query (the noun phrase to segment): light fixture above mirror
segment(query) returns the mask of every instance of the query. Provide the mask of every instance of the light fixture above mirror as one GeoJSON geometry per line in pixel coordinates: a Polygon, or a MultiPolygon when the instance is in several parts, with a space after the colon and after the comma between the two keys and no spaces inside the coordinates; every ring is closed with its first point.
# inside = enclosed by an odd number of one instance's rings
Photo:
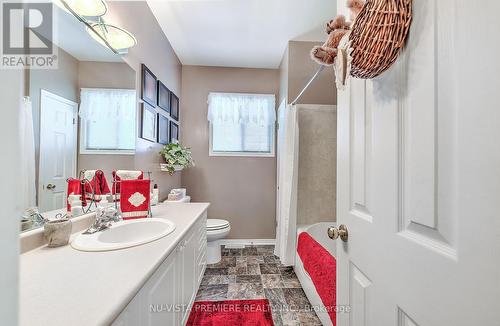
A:
{"type": "Polygon", "coordinates": [[[74,16],[87,27],[87,32],[96,40],[101,44],[109,48],[116,54],[126,54],[130,48],[136,45],[137,41],[133,34],[118,26],[106,23],[104,20],[103,15],[107,12],[108,8],[106,2],[103,0],[60,0],[63,6],[74,16]]]}
{"type": "Polygon", "coordinates": [[[123,51],[136,45],[137,42],[134,36],[129,32],[124,29],[110,24],[100,23],[91,24],[92,28],[86,29],[94,39],[103,45],[107,46],[107,44],[103,41],[106,40],[108,44],[119,52],[123,51]]]}
{"type": "Polygon", "coordinates": [[[76,13],[81,16],[88,17],[100,17],[104,15],[107,11],[107,3],[103,0],[64,0],[65,3],[76,13]]]}

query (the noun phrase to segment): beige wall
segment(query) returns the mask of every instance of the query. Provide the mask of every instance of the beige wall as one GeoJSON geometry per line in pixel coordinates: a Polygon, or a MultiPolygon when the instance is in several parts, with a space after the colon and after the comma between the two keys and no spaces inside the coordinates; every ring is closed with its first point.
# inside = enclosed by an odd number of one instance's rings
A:
{"type": "MultiPolygon", "coordinates": [[[[78,81],[79,89],[84,88],[100,88],[123,89],[136,89],[136,72],[128,65],[124,63],[98,62],[92,62],[86,61],[84,62],[79,62],[79,66],[78,81]]],[[[134,169],[135,165],[135,160],[133,155],[107,155],[85,154],[79,154],[78,159],[78,170],[87,169],[99,169],[104,172],[110,186],[112,178],[111,171],[121,169],[134,169]]]]}
{"type": "Polygon", "coordinates": [[[299,106],[298,116],[299,124],[299,156],[297,218],[297,224],[310,224],[320,222],[336,221],[336,152],[337,148],[336,141],[336,123],[337,119],[335,106],[305,105],[299,106]]]}
{"type": "Polygon", "coordinates": [[[185,145],[191,147],[196,163],[196,167],[182,171],[182,185],[187,188],[194,201],[206,201],[211,203],[208,214],[209,218],[220,218],[229,220],[231,224],[231,232],[228,238],[245,239],[275,239],[276,171],[276,158],[214,157],[209,157],[209,131],[207,119],[207,101],[209,92],[235,92],[246,93],[279,94],[279,70],[184,66],[182,70],[182,101],[181,106],[182,140],[185,145]]]}
{"type": "MultiPolygon", "coordinates": [[[[179,60],[148,6],[146,1],[108,1],[109,12],[105,15],[107,22],[114,23],[133,33],[139,45],[129,50],[128,54],[123,57],[125,62],[136,71],[136,82],[139,97],[140,95],[140,79],[141,63],[145,64],[165,85],[177,95],[181,95],[181,64],[179,60]]],[[[179,172],[172,176],[160,171],[159,164],[163,161],[158,152],[162,149],[161,145],[137,138],[136,147],[136,154],[134,158],[135,168],[145,171],[151,171],[154,182],[158,184],[160,189],[160,199],[165,198],[171,189],[179,187],[181,183],[181,176],[179,172]]],[[[137,111],[140,118],[140,104],[137,111]]],[[[139,122],[137,128],[139,136],[139,122]]],[[[181,104],[183,99],[181,96],[181,104]]],[[[181,110],[181,118],[183,113],[181,110]]]]}
{"type": "MultiPolygon", "coordinates": [[[[294,101],[295,99],[319,67],[310,57],[310,52],[313,47],[323,43],[317,42],[295,41],[290,41],[282,59],[280,66],[280,99],[286,98],[288,104],[294,101]]],[[[334,72],[332,67],[327,67],[314,82],[303,95],[298,102],[300,104],[309,104],[332,105],[337,104],[337,93],[336,93],[334,72]]]]}

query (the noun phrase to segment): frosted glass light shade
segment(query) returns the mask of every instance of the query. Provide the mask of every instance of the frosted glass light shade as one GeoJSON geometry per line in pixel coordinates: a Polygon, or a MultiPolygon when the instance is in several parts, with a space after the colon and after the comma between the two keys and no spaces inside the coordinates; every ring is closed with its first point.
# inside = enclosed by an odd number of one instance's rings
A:
{"type": "Polygon", "coordinates": [[[93,38],[103,45],[107,46],[101,37],[105,39],[113,49],[117,50],[122,50],[130,48],[136,45],[137,41],[133,35],[129,32],[119,27],[113,25],[107,24],[93,24],[92,26],[95,32],[89,29],[88,31],[93,38]],[[96,32],[99,34],[98,36],[96,32]]]}
{"type": "Polygon", "coordinates": [[[104,0],[63,0],[74,12],[81,16],[95,17],[99,17],[104,15],[107,11],[107,6],[104,0]]]}

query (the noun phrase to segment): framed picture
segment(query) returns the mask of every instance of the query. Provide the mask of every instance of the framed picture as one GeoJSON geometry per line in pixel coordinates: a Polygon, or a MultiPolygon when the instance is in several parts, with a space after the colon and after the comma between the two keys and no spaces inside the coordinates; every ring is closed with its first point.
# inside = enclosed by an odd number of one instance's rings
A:
{"type": "Polygon", "coordinates": [[[171,91],[170,104],[171,109],[170,114],[171,116],[174,120],[179,121],[179,98],[172,92],[171,91]]]}
{"type": "Polygon", "coordinates": [[[142,85],[141,90],[141,97],[143,101],[154,107],[158,106],[157,105],[157,79],[155,75],[142,63],[141,80],[142,85]]]}
{"type": "Polygon", "coordinates": [[[141,138],[145,139],[152,142],[157,142],[157,114],[154,107],[146,103],[142,103],[141,126],[141,138]]]}
{"type": "Polygon", "coordinates": [[[170,143],[177,143],[179,138],[179,129],[178,125],[173,121],[170,121],[170,143]]]}
{"type": "Polygon", "coordinates": [[[157,90],[158,94],[158,98],[157,102],[158,106],[159,107],[163,110],[168,113],[170,113],[170,92],[166,86],[159,80],[158,79],[157,85],[158,83],[158,88],[157,90]]]}
{"type": "Polygon", "coordinates": [[[165,145],[169,143],[169,119],[163,115],[159,113],[158,114],[158,133],[157,131],[158,137],[158,143],[165,145]]]}

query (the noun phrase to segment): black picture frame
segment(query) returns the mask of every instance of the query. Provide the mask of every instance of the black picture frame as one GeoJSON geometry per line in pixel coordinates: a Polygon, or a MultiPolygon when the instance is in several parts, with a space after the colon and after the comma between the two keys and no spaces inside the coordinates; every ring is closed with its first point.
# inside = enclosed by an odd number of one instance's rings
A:
{"type": "Polygon", "coordinates": [[[141,138],[156,143],[157,139],[157,125],[158,121],[157,114],[155,108],[147,103],[142,103],[141,114],[141,138]]]}
{"type": "Polygon", "coordinates": [[[157,79],[155,75],[143,64],[141,66],[141,99],[145,102],[154,107],[158,106],[157,105],[157,79]]]}
{"type": "Polygon", "coordinates": [[[172,92],[171,91],[170,104],[170,115],[174,120],[179,121],[179,98],[172,92]]]}
{"type": "Polygon", "coordinates": [[[157,82],[157,103],[158,107],[165,111],[165,112],[170,113],[170,105],[171,101],[170,96],[170,91],[159,79],[157,82]]]}
{"type": "Polygon", "coordinates": [[[161,144],[166,145],[169,143],[170,139],[169,127],[170,123],[169,122],[170,120],[165,116],[160,113],[158,113],[158,129],[157,134],[158,138],[157,142],[161,144]]]}
{"type": "Polygon", "coordinates": [[[177,143],[179,140],[179,126],[174,121],[170,121],[170,143],[177,143]]]}

